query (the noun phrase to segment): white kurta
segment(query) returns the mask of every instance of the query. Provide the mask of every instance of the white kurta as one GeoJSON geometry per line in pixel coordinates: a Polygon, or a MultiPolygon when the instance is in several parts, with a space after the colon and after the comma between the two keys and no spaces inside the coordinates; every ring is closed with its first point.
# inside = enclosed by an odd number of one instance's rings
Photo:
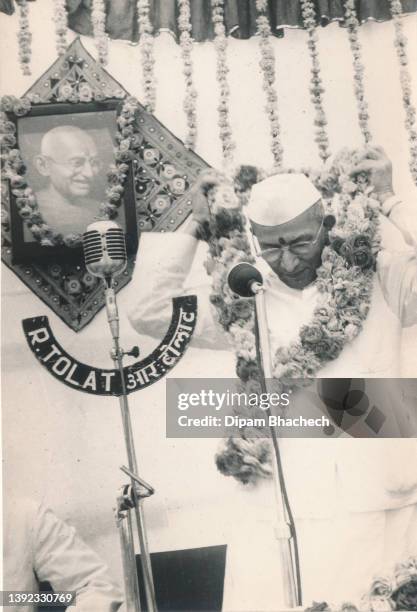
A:
{"type": "MultiPolygon", "coordinates": [[[[394,562],[405,553],[405,544],[417,553],[417,516],[414,510],[417,499],[417,441],[413,439],[285,439],[280,442],[291,504],[299,526],[307,596],[320,597],[308,588],[318,582],[317,577],[326,575],[327,589],[333,585],[336,595],[344,597],[343,584],[348,594],[359,588],[358,579],[365,586],[369,572],[394,562]],[[398,519],[387,519],[386,512],[403,512],[402,533],[398,531],[398,519]],[[350,556],[354,559],[342,572],[336,560],[350,556]],[[321,550],[327,559],[312,561],[311,552],[321,550]],[[364,538],[371,525],[379,526],[373,537],[364,538]],[[389,525],[394,526],[402,542],[397,542],[396,535],[387,531],[389,525]],[[396,541],[398,549],[393,553],[392,540],[396,541]],[[363,542],[363,551],[356,549],[363,542]]],[[[399,376],[401,327],[417,323],[417,225],[414,211],[409,212],[401,203],[391,201],[390,221],[399,228],[408,246],[400,252],[384,250],[379,255],[370,311],[361,333],[354,341],[345,347],[341,355],[318,373],[322,377],[390,378],[399,376]]],[[[226,335],[217,323],[214,310],[209,301],[210,287],[209,282],[197,287],[186,287],[186,281],[197,249],[197,241],[188,235],[179,232],[171,234],[142,234],[136,269],[129,291],[130,321],[137,332],[162,338],[171,318],[171,300],[174,296],[195,293],[198,297],[198,320],[193,342],[194,346],[231,350],[226,335]]],[[[288,288],[272,273],[266,273],[266,302],[272,352],[296,338],[302,325],[309,323],[319,294],[314,284],[301,291],[288,288]]],[[[275,596],[267,597],[263,607],[250,598],[248,589],[240,601],[241,609],[277,609],[275,596]]],[[[382,217],[383,236],[391,231],[390,224],[382,217]]],[[[402,239],[397,235],[394,242],[402,239]]]]}
{"type": "MultiPolygon", "coordinates": [[[[109,576],[108,569],[95,553],[86,545],[76,533],[74,528],[62,521],[49,509],[42,504],[29,499],[11,499],[4,497],[4,512],[3,591],[25,591],[38,592],[38,582],[48,581],[56,591],[76,591],[76,606],[67,609],[77,612],[116,612],[122,604],[122,596],[120,590],[109,576]]],[[[36,606],[21,606],[5,607],[11,612],[32,612],[36,606]]]]}

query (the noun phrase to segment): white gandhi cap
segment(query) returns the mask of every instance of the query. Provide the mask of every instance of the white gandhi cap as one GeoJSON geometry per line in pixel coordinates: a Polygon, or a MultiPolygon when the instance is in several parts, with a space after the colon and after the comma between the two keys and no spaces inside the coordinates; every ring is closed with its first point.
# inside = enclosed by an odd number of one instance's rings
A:
{"type": "Polygon", "coordinates": [[[252,188],[247,210],[250,220],[260,225],[273,227],[290,221],[305,211],[321,199],[321,194],[304,174],[285,173],[272,176],[256,184],[252,188]]]}

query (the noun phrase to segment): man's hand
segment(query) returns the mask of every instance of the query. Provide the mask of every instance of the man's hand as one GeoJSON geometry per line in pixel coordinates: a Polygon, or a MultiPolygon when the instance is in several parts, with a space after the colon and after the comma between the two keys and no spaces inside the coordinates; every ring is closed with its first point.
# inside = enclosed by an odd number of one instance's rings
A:
{"type": "Polygon", "coordinates": [[[387,156],[383,148],[379,146],[367,146],[365,157],[353,168],[352,175],[364,172],[368,173],[376,196],[382,204],[390,197],[394,194],[392,182],[392,164],[390,160],[387,156]]]}
{"type": "Polygon", "coordinates": [[[200,224],[209,219],[210,214],[207,196],[209,191],[220,184],[221,180],[220,174],[213,169],[209,169],[200,175],[190,191],[190,197],[192,201],[192,213],[191,220],[186,229],[185,232],[194,236],[195,236],[199,225],[200,224]]]}

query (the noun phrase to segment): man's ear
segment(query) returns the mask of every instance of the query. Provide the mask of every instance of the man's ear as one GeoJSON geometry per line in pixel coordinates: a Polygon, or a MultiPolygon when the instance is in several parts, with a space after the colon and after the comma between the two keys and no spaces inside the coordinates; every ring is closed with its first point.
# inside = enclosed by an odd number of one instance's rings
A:
{"type": "Polygon", "coordinates": [[[336,219],[334,215],[330,214],[329,214],[324,217],[323,222],[324,227],[329,231],[333,228],[336,223],[336,219]]]}
{"type": "Polygon", "coordinates": [[[45,176],[50,176],[50,168],[49,161],[45,156],[41,155],[37,155],[34,159],[34,163],[37,170],[40,175],[45,176]]]}

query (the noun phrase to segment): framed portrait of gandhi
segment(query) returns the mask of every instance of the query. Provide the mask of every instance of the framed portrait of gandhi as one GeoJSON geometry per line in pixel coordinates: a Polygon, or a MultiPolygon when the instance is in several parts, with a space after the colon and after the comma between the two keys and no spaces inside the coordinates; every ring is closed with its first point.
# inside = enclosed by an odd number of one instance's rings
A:
{"type": "MultiPolygon", "coordinates": [[[[82,236],[89,224],[103,217],[103,207],[108,199],[108,173],[114,166],[118,115],[122,101],[106,99],[100,102],[41,104],[34,105],[23,117],[14,116],[16,140],[21,161],[24,165],[24,183],[10,183],[12,253],[13,263],[82,261],[82,236]]],[[[134,253],[137,247],[137,230],[135,200],[131,165],[126,163],[127,170],[119,200],[115,199],[111,209],[111,217],[124,229],[128,253],[134,253]]]]}

